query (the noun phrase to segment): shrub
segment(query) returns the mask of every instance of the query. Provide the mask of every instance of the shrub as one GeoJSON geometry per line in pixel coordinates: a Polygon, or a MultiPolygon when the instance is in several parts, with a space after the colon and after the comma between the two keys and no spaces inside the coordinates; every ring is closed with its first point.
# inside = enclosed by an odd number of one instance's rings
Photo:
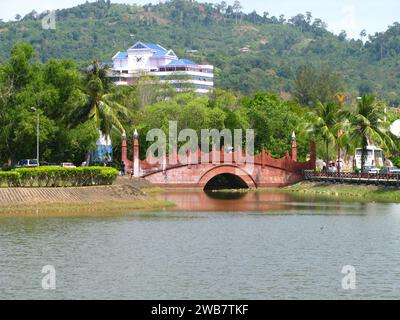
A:
{"type": "Polygon", "coordinates": [[[400,167],[400,157],[396,156],[398,157],[394,157],[391,159],[394,166],[399,167],[400,167]]]}
{"type": "Polygon", "coordinates": [[[19,184],[19,174],[15,172],[9,171],[0,171],[0,187],[4,185],[8,186],[9,187],[17,187],[19,184]]]}
{"type": "Polygon", "coordinates": [[[0,169],[3,171],[11,171],[15,168],[13,166],[5,165],[0,169]]]}
{"type": "Polygon", "coordinates": [[[81,186],[106,185],[111,185],[118,175],[118,171],[116,169],[107,167],[87,167],[73,168],[51,167],[39,167],[37,168],[19,168],[12,172],[0,172],[0,185],[27,187],[58,187],[81,186]]]}

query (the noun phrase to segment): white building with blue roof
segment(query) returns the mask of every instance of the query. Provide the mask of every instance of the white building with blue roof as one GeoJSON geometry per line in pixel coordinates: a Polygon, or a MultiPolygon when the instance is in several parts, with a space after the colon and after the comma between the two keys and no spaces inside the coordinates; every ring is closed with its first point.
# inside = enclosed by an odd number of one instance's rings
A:
{"type": "Polygon", "coordinates": [[[114,81],[117,85],[130,85],[135,83],[139,76],[146,75],[159,77],[161,82],[167,82],[175,86],[178,91],[184,91],[190,85],[198,94],[206,94],[212,91],[214,87],[214,67],[211,65],[200,65],[190,60],[184,59],[179,59],[172,50],[168,50],[157,44],[138,42],[125,52],[119,52],[112,58],[113,62],[113,67],[110,74],[114,81]]]}

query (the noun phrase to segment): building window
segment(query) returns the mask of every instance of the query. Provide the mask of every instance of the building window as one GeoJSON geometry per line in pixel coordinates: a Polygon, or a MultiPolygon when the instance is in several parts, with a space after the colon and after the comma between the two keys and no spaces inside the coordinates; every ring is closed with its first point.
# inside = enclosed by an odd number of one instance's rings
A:
{"type": "Polygon", "coordinates": [[[195,89],[204,89],[209,90],[213,89],[213,86],[203,85],[195,85],[195,87],[194,85],[195,89]]]}

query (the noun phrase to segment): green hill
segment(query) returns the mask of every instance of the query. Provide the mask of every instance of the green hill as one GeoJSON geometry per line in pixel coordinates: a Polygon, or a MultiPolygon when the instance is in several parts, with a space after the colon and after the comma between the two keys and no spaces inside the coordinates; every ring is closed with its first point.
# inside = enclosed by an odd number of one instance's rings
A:
{"type": "Polygon", "coordinates": [[[32,44],[39,52],[38,59],[45,61],[51,58],[65,58],[74,60],[80,65],[96,58],[105,61],[110,61],[112,56],[119,50],[124,50],[138,40],[158,43],[173,50],[180,56],[204,63],[213,63],[216,67],[216,86],[249,94],[259,91],[272,91],[288,95],[292,90],[298,68],[305,64],[323,65],[328,64],[342,73],[349,94],[355,96],[361,93],[372,92],[385,99],[392,105],[400,105],[400,24],[395,23],[386,32],[370,36],[365,45],[360,41],[347,40],[344,34],[337,36],[327,31],[325,23],[319,19],[315,19],[309,14],[300,14],[293,18],[262,16],[256,13],[244,14],[230,6],[200,3],[194,1],[176,0],[156,5],[135,6],[112,3],[103,0],[93,3],[86,3],[69,9],[57,10],[57,30],[42,30],[41,19],[45,14],[30,13],[17,22],[0,22],[0,62],[5,60],[14,44],[24,41],[32,44]]]}

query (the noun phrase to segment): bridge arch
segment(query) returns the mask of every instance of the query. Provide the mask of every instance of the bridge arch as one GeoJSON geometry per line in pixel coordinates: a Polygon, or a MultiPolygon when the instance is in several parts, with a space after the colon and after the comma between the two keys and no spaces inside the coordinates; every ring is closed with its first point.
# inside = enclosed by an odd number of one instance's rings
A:
{"type": "Polygon", "coordinates": [[[222,165],[211,169],[208,171],[199,179],[198,186],[204,188],[214,179],[219,176],[225,176],[230,178],[237,179],[238,184],[242,183],[244,188],[246,186],[252,189],[257,188],[257,184],[249,173],[244,170],[244,169],[234,165],[222,165]]]}

